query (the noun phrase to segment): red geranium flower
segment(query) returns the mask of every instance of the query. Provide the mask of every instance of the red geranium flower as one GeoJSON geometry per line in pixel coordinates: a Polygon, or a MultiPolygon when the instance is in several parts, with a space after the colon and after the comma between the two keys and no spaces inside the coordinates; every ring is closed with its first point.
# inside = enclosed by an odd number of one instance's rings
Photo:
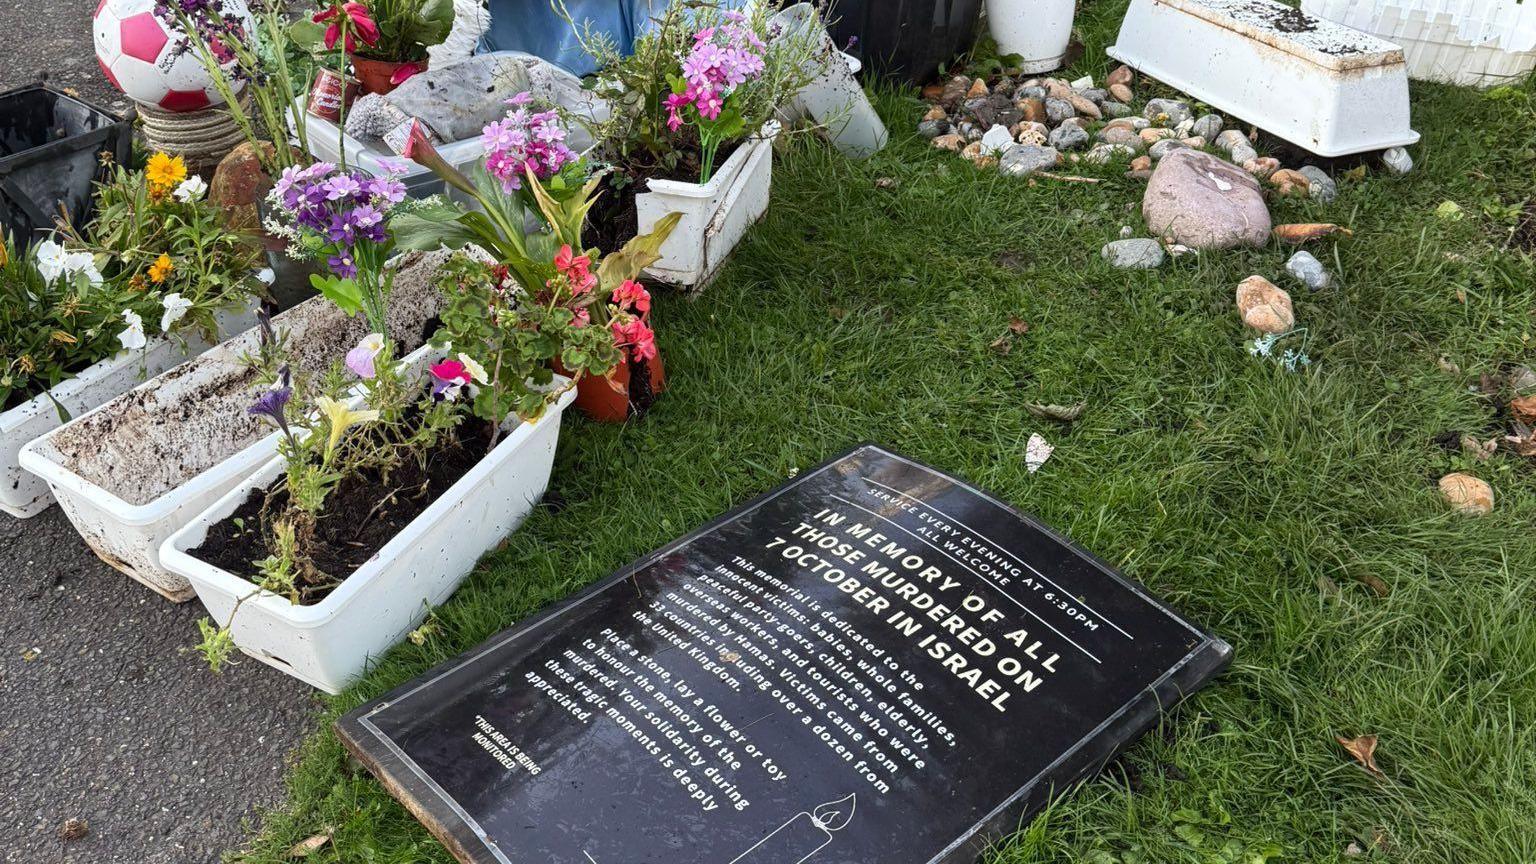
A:
{"type": "Polygon", "coordinates": [[[328,50],[334,48],[342,33],[343,15],[349,22],[345,42],[345,48],[349,53],[355,51],[356,43],[353,37],[353,33],[360,37],[364,43],[371,46],[377,44],[380,39],[380,33],[366,6],[359,2],[337,3],[312,17],[316,23],[330,21],[325,37],[325,45],[328,50]]]}

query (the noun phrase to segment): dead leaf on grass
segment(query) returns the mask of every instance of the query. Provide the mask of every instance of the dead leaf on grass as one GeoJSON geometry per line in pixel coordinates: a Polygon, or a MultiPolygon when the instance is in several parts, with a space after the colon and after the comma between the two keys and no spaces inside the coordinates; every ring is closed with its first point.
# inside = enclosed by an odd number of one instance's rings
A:
{"type": "Polygon", "coordinates": [[[1025,334],[1030,330],[1030,325],[1018,316],[1011,316],[1009,322],[1007,331],[989,344],[990,348],[1005,356],[1011,352],[1012,344],[1014,338],[1025,334]]]}
{"type": "Polygon", "coordinates": [[[1489,439],[1484,442],[1469,434],[1463,434],[1460,439],[1460,447],[1463,453],[1478,461],[1484,461],[1492,457],[1498,449],[1499,443],[1497,438],[1489,439]]]}
{"type": "Polygon", "coordinates": [[[1520,456],[1531,457],[1536,456],[1536,430],[1524,423],[1517,421],[1513,425],[1512,433],[1504,438],[1504,447],[1520,456]]]}
{"type": "Polygon", "coordinates": [[[1342,736],[1336,736],[1337,742],[1371,774],[1379,779],[1383,779],[1385,775],[1374,760],[1374,753],[1378,743],[1378,736],[1373,734],[1350,738],[1346,738],[1342,736]]]}
{"type": "Polygon", "coordinates": [[[1033,417],[1064,423],[1073,423],[1082,417],[1087,407],[1085,401],[1071,405],[1065,406],[1056,404],[1026,403],[1026,409],[1033,417]]]}
{"type": "Polygon", "coordinates": [[[1354,234],[1352,230],[1333,223],[1293,223],[1275,226],[1273,230],[1274,236],[1283,243],[1297,245],[1335,235],[1350,237],[1354,234]]]}
{"type": "Polygon", "coordinates": [[[1354,168],[1344,172],[1342,176],[1352,181],[1361,181],[1366,177],[1367,171],[1366,166],[1362,164],[1354,168]]]}
{"type": "Polygon", "coordinates": [[[1009,329],[1014,335],[1023,335],[1029,331],[1030,325],[1018,316],[1010,316],[1009,329]]]}
{"type": "Polygon", "coordinates": [[[1442,371],[1452,375],[1460,374],[1460,367],[1446,356],[1442,355],[1437,360],[1437,367],[1442,371]]]}
{"type": "Polygon", "coordinates": [[[1390,593],[1390,589],[1386,582],[1374,574],[1366,573],[1355,576],[1356,580],[1370,588],[1373,593],[1382,598],[1387,597],[1390,593]]]}
{"type": "Polygon", "coordinates": [[[876,179],[874,184],[876,188],[883,189],[892,189],[899,186],[899,182],[896,178],[888,177],[881,177],[876,179]]]}
{"type": "Polygon", "coordinates": [[[330,832],[311,836],[291,847],[288,852],[288,858],[300,858],[307,857],[329,843],[331,839],[330,832]]]}
{"type": "Polygon", "coordinates": [[[1523,423],[1530,424],[1536,423],[1536,395],[1517,397],[1509,402],[1509,407],[1515,418],[1523,423]]]}

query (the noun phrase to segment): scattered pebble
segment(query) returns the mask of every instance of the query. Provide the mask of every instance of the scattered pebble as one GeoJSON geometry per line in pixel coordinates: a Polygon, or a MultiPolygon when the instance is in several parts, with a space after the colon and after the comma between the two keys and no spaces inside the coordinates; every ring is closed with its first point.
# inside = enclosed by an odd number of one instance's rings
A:
{"type": "Polygon", "coordinates": [[[1118,157],[1125,156],[1134,157],[1137,153],[1136,149],[1127,145],[1119,144],[1097,144],[1084,155],[1083,159],[1091,164],[1107,164],[1118,157]]]}
{"type": "Polygon", "coordinates": [[[1148,153],[1153,160],[1161,160],[1171,151],[1177,149],[1187,149],[1187,145],[1180,141],[1172,138],[1155,141],[1148,149],[1148,153]]]}
{"type": "Polygon", "coordinates": [[[1331,275],[1317,258],[1309,252],[1303,250],[1295,253],[1287,262],[1285,266],[1287,271],[1312,291],[1325,290],[1331,283],[1331,275]]]}
{"type": "Polygon", "coordinates": [[[1118,269],[1154,269],[1162,265],[1166,256],[1162,245],[1156,240],[1143,238],[1117,240],[1104,245],[1101,250],[1102,257],[1114,267],[1118,269]]]}
{"type": "Polygon", "coordinates": [[[1140,141],[1136,132],[1125,126],[1107,126],[1100,130],[1097,136],[1102,143],[1110,143],[1134,145],[1140,141]]]}
{"type": "Polygon", "coordinates": [[[1168,126],[1176,126],[1192,117],[1192,111],[1189,105],[1182,101],[1167,99],[1153,99],[1148,101],[1142,115],[1152,122],[1168,126]]]}
{"type": "Polygon", "coordinates": [[[1299,169],[1299,173],[1309,181],[1309,194],[1312,199],[1325,203],[1330,203],[1337,198],[1337,184],[1329,174],[1316,166],[1308,165],[1299,169]]]}
{"type": "Polygon", "coordinates": [[[1146,128],[1139,131],[1137,134],[1141,141],[1149,145],[1161,140],[1173,138],[1174,134],[1171,130],[1163,128],[1146,128]]]}
{"type": "Polygon", "coordinates": [[[984,148],[980,141],[976,141],[969,144],[961,151],[961,155],[979,168],[990,168],[997,164],[997,158],[984,148]]]}
{"type": "Polygon", "coordinates": [[[1399,175],[1405,175],[1412,170],[1414,163],[1406,149],[1402,147],[1395,147],[1384,151],[1381,155],[1382,162],[1392,172],[1399,175]]]}
{"type": "Polygon", "coordinates": [[[1128,104],[1111,99],[1107,99],[1099,105],[1105,117],[1116,118],[1131,116],[1134,111],[1128,104]]]}
{"type": "Polygon", "coordinates": [[[1133,84],[1134,78],[1134,71],[1127,66],[1121,65],[1111,72],[1106,79],[1106,83],[1110,85],[1118,84],[1127,85],[1133,84]]]}
{"type": "Polygon", "coordinates": [[[1236,289],[1236,303],[1241,319],[1246,326],[1267,333],[1279,334],[1291,330],[1295,322],[1292,304],[1289,294],[1260,275],[1253,275],[1244,280],[1236,289]]]}
{"type": "Polygon", "coordinates": [[[1015,144],[1014,138],[1007,128],[1001,125],[994,125],[986,132],[980,140],[983,152],[993,156],[1015,144]]]}
{"type": "Polygon", "coordinates": [[[1243,168],[1260,180],[1266,180],[1282,167],[1280,161],[1272,157],[1257,157],[1241,163],[1243,168]]]}
{"type": "Polygon", "coordinates": [[[1475,516],[1487,515],[1494,510],[1494,495],[1492,487],[1485,481],[1462,472],[1455,472],[1443,476],[1439,481],[1438,486],[1443,499],[1461,514],[1475,516]]]}
{"type": "Polygon", "coordinates": [[[1055,148],[1016,144],[1002,153],[998,166],[1000,173],[1010,176],[1020,177],[1056,167],[1061,162],[1061,155],[1055,148]]]}
{"type": "Polygon", "coordinates": [[[1085,76],[1070,83],[1071,88],[1080,90],[1092,88],[1094,83],[1092,76],[1085,76]]]}
{"type": "Polygon", "coordinates": [[[1050,146],[1062,151],[1068,151],[1080,149],[1086,146],[1090,140],[1087,132],[1074,124],[1063,123],[1050,133],[1048,139],[1050,146]]]}
{"type": "Polygon", "coordinates": [[[1052,98],[1045,99],[1046,114],[1050,123],[1060,123],[1068,118],[1076,116],[1076,111],[1072,104],[1064,99],[1052,98]]]}
{"type": "Polygon", "coordinates": [[[1281,169],[1269,175],[1268,182],[1275,187],[1281,195],[1304,195],[1308,194],[1309,181],[1306,176],[1297,171],[1289,169],[1281,169]]]}
{"type": "Polygon", "coordinates": [[[932,140],[932,146],[936,148],[953,152],[959,152],[964,145],[964,139],[958,134],[951,133],[951,134],[940,135],[932,140]]]}
{"type": "Polygon", "coordinates": [[[1195,121],[1191,128],[1191,132],[1208,140],[1214,140],[1223,130],[1224,122],[1220,116],[1215,114],[1205,114],[1195,121]]]}
{"type": "Polygon", "coordinates": [[[919,123],[918,128],[919,136],[929,139],[935,139],[950,132],[951,126],[947,120],[924,120],[919,123]]]}
{"type": "Polygon", "coordinates": [[[1116,101],[1122,103],[1129,103],[1133,100],[1134,96],[1133,92],[1129,86],[1125,84],[1111,84],[1108,88],[1108,94],[1116,101]]]}

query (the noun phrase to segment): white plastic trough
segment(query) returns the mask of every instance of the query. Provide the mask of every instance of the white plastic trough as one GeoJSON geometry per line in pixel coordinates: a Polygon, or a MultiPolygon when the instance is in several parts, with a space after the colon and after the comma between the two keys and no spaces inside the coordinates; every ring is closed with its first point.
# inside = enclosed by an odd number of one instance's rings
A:
{"type": "MultiPolygon", "coordinates": [[[[277,437],[267,424],[245,413],[253,397],[251,373],[243,358],[258,350],[259,333],[252,329],[196,358],[180,365],[27,444],[20,453],[21,465],[46,482],[71,522],[94,553],[111,566],[176,603],[192,599],[193,589],[184,577],[165,568],[159,554],[164,540],[269,460],[276,453],[277,437]]],[[[316,296],[273,318],[273,328],[286,333],[302,368],[318,375],[368,332],[363,319],[346,316],[325,298],[316,296]]],[[[391,299],[392,332],[408,351],[423,343],[423,325],[437,310],[435,289],[397,291],[391,299]]]]}
{"type": "Polygon", "coordinates": [[[837,50],[820,17],[809,3],[799,3],[776,13],[771,21],[782,32],[778,39],[814,30],[820,33],[820,45],[811,63],[820,69],[815,78],[787,102],[781,114],[792,122],[806,116],[825,126],[830,140],[843,153],[854,158],[865,158],[884,148],[888,140],[888,132],[856,76],[862,68],[862,60],[837,50]]]}
{"type": "Polygon", "coordinates": [[[1518,0],[1303,0],[1301,9],[1319,17],[1399,43],[1404,53],[1411,78],[1480,87],[1517,82],[1536,68],[1536,3],[1518,0]]]}
{"type": "Polygon", "coordinates": [[[1198,99],[1320,156],[1333,157],[1414,144],[1420,136],[1410,128],[1407,69],[1402,50],[1396,45],[1268,0],[1132,0],[1115,45],[1108,50],[1109,55],[1198,99]]]}
{"type": "MultiPolygon", "coordinates": [[[[130,390],[139,383],[212,346],[193,331],[185,334],[185,345],[177,339],[155,336],[141,351],[123,352],[94,364],[35,398],[0,413],[0,510],[16,518],[29,518],[42,512],[55,502],[44,480],[22,468],[18,455],[25,444],[63,425],[70,418],[77,417],[130,390]],[[67,417],[60,417],[61,406],[67,417]]],[[[253,299],[235,310],[216,314],[220,339],[252,328],[257,304],[253,299]]]]}
{"type": "MultiPolygon", "coordinates": [[[[283,459],[273,459],[165,542],[160,555],[169,569],[189,580],[215,623],[230,625],[234,643],[242,652],[331,694],[340,692],[423,620],[430,608],[446,601],[483,556],[519,526],[545,492],[550,477],[563,411],[575,397],[575,387],[566,387],[559,400],[535,423],[508,422],[505,438],[487,456],[326,597],[314,605],[297,606],[282,596],[260,591],[247,579],[202,561],[189,552],[202,544],[210,528],[236,511],[251,494],[259,494],[285,471],[283,459]]],[[[412,357],[423,366],[431,353],[424,349],[412,357]]],[[[570,381],[556,378],[562,387],[570,381]]]]}
{"type": "Polygon", "coordinates": [[[660,259],[645,271],[656,279],[684,287],[701,288],[716,272],[752,224],[766,212],[771,193],[772,143],[781,129],[776,120],[764,125],[758,135],[745,141],[720,165],[707,184],[653,179],[647,181],[648,192],[637,195],[638,234],[651,232],[658,221],[674,211],[684,214],[660,251],[660,259]]]}

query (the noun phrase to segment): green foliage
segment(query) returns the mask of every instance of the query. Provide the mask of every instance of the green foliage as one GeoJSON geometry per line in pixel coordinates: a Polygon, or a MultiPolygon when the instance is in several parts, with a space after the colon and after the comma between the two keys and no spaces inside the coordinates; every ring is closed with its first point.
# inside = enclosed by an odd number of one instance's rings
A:
{"type": "Polygon", "coordinates": [[[427,58],[427,49],[443,42],[451,31],[454,21],[454,10],[452,0],[367,0],[366,5],[381,33],[377,45],[362,47],[358,53],[370,58],[394,62],[417,62],[427,58]]]}

